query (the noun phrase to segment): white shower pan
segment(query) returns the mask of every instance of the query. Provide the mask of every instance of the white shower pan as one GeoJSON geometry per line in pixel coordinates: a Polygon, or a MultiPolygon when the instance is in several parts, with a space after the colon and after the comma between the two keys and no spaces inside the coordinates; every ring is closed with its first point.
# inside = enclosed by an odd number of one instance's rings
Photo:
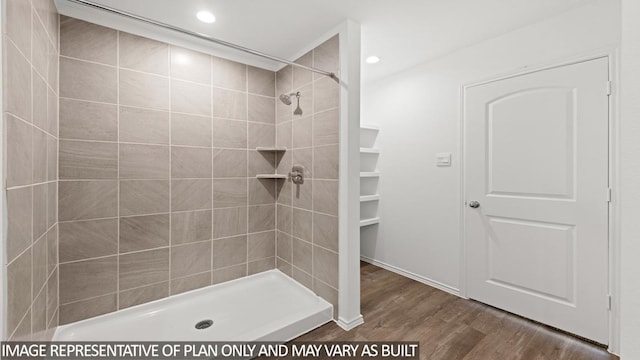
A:
{"type": "Polygon", "coordinates": [[[278,270],[272,270],[265,272],[204,288],[58,327],[52,340],[56,341],[214,341],[289,341],[332,320],[333,312],[332,305],[278,270]],[[213,324],[205,329],[196,329],[196,324],[204,320],[212,320],[213,324]]]}

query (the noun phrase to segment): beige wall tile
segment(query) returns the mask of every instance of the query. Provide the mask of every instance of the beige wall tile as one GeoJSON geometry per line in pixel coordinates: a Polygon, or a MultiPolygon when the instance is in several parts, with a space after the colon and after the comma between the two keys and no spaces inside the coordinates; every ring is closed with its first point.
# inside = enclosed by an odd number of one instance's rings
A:
{"type": "Polygon", "coordinates": [[[120,106],[119,131],[119,141],[124,142],[160,144],[169,144],[170,124],[170,114],[169,112],[135,108],[120,106]]]}
{"type": "Polygon", "coordinates": [[[314,114],[313,121],[313,145],[316,146],[331,144],[337,144],[339,141],[339,117],[338,108],[314,114]]]}
{"type": "Polygon", "coordinates": [[[339,222],[337,217],[318,213],[313,213],[313,241],[315,245],[318,245],[333,251],[338,252],[338,234],[339,222]]]}
{"type": "Polygon", "coordinates": [[[298,119],[292,122],[292,148],[306,148],[312,146],[312,116],[302,118],[298,119]]]}
{"type": "Polygon", "coordinates": [[[249,122],[248,125],[248,149],[254,149],[258,147],[271,147],[275,146],[275,126],[273,125],[264,124],[249,122]]]}
{"type": "Polygon", "coordinates": [[[113,217],[117,215],[117,181],[64,181],[59,183],[59,220],[63,221],[89,219],[113,217]]]}
{"type": "MultiPolygon", "coordinates": [[[[33,301],[38,296],[43,287],[45,287],[48,276],[47,267],[47,237],[43,236],[33,244],[32,251],[32,291],[33,301]]],[[[44,304],[43,305],[42,312],[46,311],[44,304]]],[[[46,291],[44,291],[45,295],[46,291]]],[[[46,296],[45,301],[46,303],[46,296]]]]}
{"type": "Polygon", "coordinates": [[[171,175],[173,179],[182,178],[212,178],[212,150],[209,148],[201,148],[187,147],[171,146],[171,175]]]}
{"type": "Polygon", "coordinates": [[[286,121],[288,122],[281,123],[276,126],[276,146],[280,147],[284,147],[288,149],[292,148],[292,121],[286,121]]]}
{"type": "MultiPolygon", "coordinates": [[[[339,35],[336,35],[315,48],[313,52],[314,60],[314,66],[323,70],[337,74],[339,73],[339,35]]],[[[318,79],[324,75],[314,73],[314,79],[318,79]]]]}
{"type": "Polygon", "coordinates": [[[241,278],[247,275],[247,268],[246,264],[242,264],[223,268],[217,269],[213,271],[213,279],[212,283],[216,284],[241,278]]]}
{"type": "Polygon", "coordinates": [[[175,295],[181,293],[205,287],[210,285],[212,276],[210,271],[203,273],[171,280],[171,295],[175,295]]]}
{"type": "Polygon", "coordinates": [[[313,151],[309,147],[304,149],[296,149],[292,151],[292,165],[300,165],[304,167],[304,175],[305,179],[311,179],[313,176],[313,151]]]}
{"type": "Polygon", "coordinates": [[[334,318],[337,318],[339,310],[338,292],[339,291],[327,285],[320,281],[314,279],[313,290],[319,296],[323,298],[329,302],[333,305],[334,314],[334,318]]]}
{"type": "Polygon", "coordinates": [[[33,132],[33,182],[36,183],[46,182],[47,178],[47,135],[43,132],[34,127],[33,132]]]}
{"type": "Polygon", "coordinates": [[[214,178],[243,177],[247,177],[247,152],[244,150],[222,149],[213,149],[213,172],[214,178]]]}
{"type": "Polygon", "coordinates": [[[161,299],[169,296],[169,282],[164,282],[160,283],[138,288],[119,292],[119,309],[123,309],[137,305],[161,299]]]}
{"type": "Polygon", "coordinates": [[[171,249],[171,278],[177,278],[204,272],[211,271],[212,267],[211,248],[211,241],[205,241],[185,245],[173,246],[171,249]]]}
{"type": "Polygon", "coordinates": [[[32,187],[19,188],[7,190],[7,214],[8,222],[6,255],[9,263],[32,244],[32,208],[33,204],[32,195],[32,187]]]}
{"type": "Polygon", "coordinates": [[[248,232],[250,233],[266,231],[275,229],[275,205],[273,204],[271,205],[265,205],[249,206],[248,211],[248,232]]]}
{"type": "Polygon", "coordinates": [[[108,294],[113,293],[117,290],[117,256],[101,258],[69,263],[63,263],[59,265],[60,277],[60,303],[64,304],[108,294]]]}
{"type": "Polygon", "coordinates": [[[275,191],[276,189],[274,180],[270,179],[262,179],[248,178],[249,188],[249,205],[254,205],[271,204],[275,203],[276,197],[275,191]]]}
{"type": "Polygon", "coordinates": [[[19,319],[19,323],[16,328],[13,335],[9,339],[9,341],[32,341],[31,326],[31,310],[29,309],[22,319],[19,319]]]}
{"type": "Polygon", "coordinates": [[[6,187],[12,187],[22,185],[27,185],[32,183],[32,171],[33,147],[32,149],[33,130],[32,126],[6,113],[6,119],[7,123],[6,128],[7,134],[6,157],[7,161],[6,176],[6,187]]]}
{"type": "Polygon", "coordinates": [[[246,69],[246,65],[217,57],[212,57],[212,68],[213,86],[240,91],[246,91],[247,76],[246,69]]]}
{"type": "Polygon", "coordinates": [[[219,118],[245,120],[247,119],[247,93],[217,88],[212,88],[213,110],[213,117],[219,118]]]}
{"type": "Polygon", "coordinates": [[[251,275],[270,270],[275,269],[275,257],[271,257],[271,258],[259,260],[251,262],[248,263],[248,275],[251,275]]]}
{"type": "Polygon", "coordinates": [[[60,55],[116,66],[117,57],[117,31],[70,17],[62,16],[60,23],[60,55]]]}
{"type": "MultiPolygon", "coordinates": [[[[302,115],[293,115],[294,120],[309,116],[315,111],[316,111],[314,102],[313,101],[314,89],[311,83],[297,89],[297,91],[300,92],[300,107],[302,111],[302,115]]],[[[293,112],[297,106],[297,99],[290,107],[293,112]]]]}
{"type": "Polygon", "coordinates": [[[10,41],[6,45],[5,64],[7,69],[11,69],[11,71],[7,71],[4,88],[5,92],[5,111],[13,114],[27,121],[31,122],[32,116],[32,96],[31,67],[27,60],[10,41]]]}
{"type": "Polygon", "coordinates": [[[172,201],[171,206],[173,211],[204,210],[212,208],[212,181],[209,179],[197,179],[195,180],[172,180],[172,185],[171,195],[172,201]]]}
{"type": "Polygon", "coordinates": [[[58,103],[59,99],[57,94],[50,89],[48,89],[47,106],[47,116],[48,126],[46,130],[51,134],[58,137],[59,119],[59,107],[58,103]]]}
{"type": "Polygon", "coordinates": [[[32,10],[30,2],[22,0],[6,0],[6,15],[5,31],[7,36],[16,44],[23,54],[30,57],[31,45],[31,26],[24,26],[31,23],[31,18],[32,10]]]}
{"type": "Polygon", "coordinates": [[[288,234],[292,234],[292,210],[293,210],[290,206],[286,206],[281,204],[277,204],[277,230],[285,232],[288,234]]]}
{"type": "Polygon", "coordinates": [[[125,68],[162,75],[168,76],[169,72],[169,62],[168,58],[169,52],[169,46],[165,43],[123,32],[119,32],[119,66],[125,68]]]}
{"type": "Polygon", "coordinates": [[[47,84],[43,78],[34,70],[31,77],[33,94],[32,95],[32,114],[33,124],[41,129],[48,130],[48,91],[47,84]]]}
{"type": "MultiPolygon", "coordinates": [[[[293,111],[295,107],[294,106],[296,105],[287,105],[278,100],[276,103],[276,124],[279,124],[284,122],[291,121],[293,118],[293,111]]],[[[289,94],[288,92],[285,94],[289,94]]]]}
{"type": "Polygon", "coordinates": [[[169,78],[126,70],[120,70],[119,89],[119,97],[121,105],[140,107],[159,110],[169,110],[170,106],[170,87],[169,78]]]}
{"type": "Polygon", "coordinates": [[[174,46],[171,46],[171,74],[172,78],[177,79],[191,81],[209,85],[211,84],[211,57],[208,55],[190,50],[174,46]]]}
{"type": "Polygon", "coordinates": [[[339,92],[340,88],[338,83],[334,79],[327,77],[322,77],[322,78],[314,82],[313,100],[314,102],[314,112],[320,112],[326,110],[335,108],[339,106],[339,92]]]}
{"type": "Polygon", "coordinates": [[[31,293],[32,289],[32,254],[31,249],[28,249],[7,266],[7,317],[6,324],[8,333],[12,333],[19,324],[23,316],[29,309],[32,297],[31,293]]]}
{"type": "Polygon", "coordinates": [[[58,180],[58,139],[51,136],[47,136],[47,180],[50,181],[58,180]]]}
{"type": "MultiPolygon", "coordinates": [[[[275,154],[268,152],[261,152],[253,150],[248,150],[248,177],[254,177],[259,174],[270,174],[274,172],[275,162],[275,154]]],[[[214,168],[214,175],[216,175],[214,168]]]]}
{"type": "Polygon", "coordinates": [[[214,208],[223,208],[247,206],[247,179],[241,178],[236,179],[215,179],[213,182],[213,187],[214,197],[213,202],[214,208]]]}
{"type": "Polygon", "coordinates": [[[47,232],[47,216],[48,184],[40,184],[33,187],[33,238],[34,242],[47,232]]]}
{"type": "Polygon", "coordinates": [[[170,211],[170,195],[170,188],[169,181],[159,181],[143,180],[141,181],[120,181],[120,215],[123,216],[149,214],[165,213],[170,211]]]}
{"type": "Polygon", "coordinates": [[[112,143],[85,141],[79,141],[61,140],[59,143],[59,153],[60,179],[116,179],[118,174],[118,147],[117,143],[112,143]]]}
{"type": "Polygon", "coordinates": [[[169,179],[169,152],[170,150],[168,146],[128,144],[120,144],[119,149],[119,175],[120,179],[169,179]]]}
{"type": "Polygon", "coordinates": [[[316,279],[318,279],[334,288],[338,288],[338,254],[316,246],[314,246],[313,253],[313,274],[316,279]]]}
{"type": "Polygon", "coordinates": [[[58,238],[58,225],[52,227],[47,234],[47,260],[48,274],[50,275],[54,272],[58,265],[59,261],[58,255],[59,251],[58,238]]]}
{"type": "Polygon", "coordinates": [[[115,104],[117,100],[117,76],[116,69],[113,67],[62,57],[60,60],[60,96],[62,97],[102,102],[115,104]]]}
{"type": "Polygon", "coordinates": [[[67,304],[60,305],[60,323],[61,325],[82,320],[104,314],[116,311],[117,309],[117,295],[114,293],[111,294],[67,304]]]}
{"type": "Polygon", "coordinates": [[[125,290],[148,285],[169,280],[169,268],[170,264],[169,255],[170,251],[169,248],[164,248],[152,250],[119,255],[119,290],[125,290]]]}
{"type": "MultiPolygon", "coordinates": [[[[296,89],[311,82],[312,80],[312,73],[308,70],[301,68],[297,67],[293,67],[293,88],[296,89]]],[[[310,51],[296,60],[295,62],[302,65],[309,66],[309,67],[313,66],[313,53],[314,52],[310,51]]]]}
{"type": "Polygon", "coordinates": [[[248,92],[256,94],[273,97],[275,96],[275,73],[271,71],[251,66],[248,66],[248,92]]]}
{"type": "Polygon", "coordinates": [[[120,228],[119,233],[119,252],[122,253],[145,250],[169,246],[170,242],[170,214],[162,214],[160,215],[152,215],[120,218],[119,224],[120,228]]]}
{"type": "Polygon", "coordinates": [[[313,195],[314,199],[313,210],[319,212],[336,216],[338,215],[338,181],[332,180],[314,180],[313,185],[313,195]]]}
{"type": "MultiPolygon", "coordinates": [[[[294,184],[289,180],[281,180],[276,183],[276,187],[277,203],[291,206],[292,202],[292,189],[294,184]]],[[[278,173],[286,174],[286,171],[282,171],[278,170],[278,173]]]]}
{"type": "Polygon", "coordinates": [[[211,147],[212,143],[212,120],[208,117],[197,116],[184,114],[173,113],[171,116],[171,139],[172,145],[198,146],[211,147]]]}
{"type": "Polygon", "coordinates": [[[60,138],[67,139],[117,141],[118,116],[116,105],[96,103],[70,99],[60,99],[60,138]]]}
{"type": "Polygon", "coordinates": [[[290,263],[292,262],[292,239],[290,235],[281,231],[277,231],[277,244],[276,248],[277,252],[277,257],[282,259],[290,263]]]}
{"type": "Polygon", "coordinates": [[[314,167],[313,173],[315,179],[338,179],[339,163],[339,149],[338,145],[327,145],[329,146],[315,147],[314,150],[314,157],[313,161],[314,167]]]}
{"type": "Polygon", "coordinates": [[[212,99],[211,92],[211,88],[207,85],[196,84],[196,83],[173,80],[171,83],[171,101],[172,111],[177,112],[205,116],[211,116],[211,103],[212,99]]]}
{"type": "Polygon", "coordinates": [[[292,216],[292,234],[293,236],[306,241],[311,242],[312,240],[313,229],[312,228],[313,221],[312,212],[298,209],[294,208],[292,216]]]}
{"type": "Polygon", "coordinates": [[[49,278],[47,282],[47,317],[49,324],[51,322],[58,312],[58,297],[59,293],[58,278],[58,272],[57,267],[54,272],[49,278]]]}
{"type": "Polygon", "coordinates": [[[239,207],[235,208],[215,209],[213,216],[213,237],[214,239],[231,236],[245,234],[247,233],[247,207],[239,207]]]}
{"type": "Polygon", "coordinates": [[[248,235],[248,260],[249,262],[275,257],[275,231],[267,231],[267,232],[251,234],[248,235]]]}
{"type": "Polygon", "coordinates": [[[244,121],[229,120],[221,119],[213,119],[213,146],[223,148],[239,148],[243,149],[247,148],[247,123],[244,121]]]}
{"type": "Polygon", "coordinates": [[[285,261],[280,258],[276,258],[276,268],[287,276],[292,277],[292,265],[289,263],[285,261]]]}
{"type": "Polygon", "coordinates": [[[173,213],[171,216],[171,244],[174,245],[184,244],[212,239],[212,218],[213,214],[211,210],[205,210],[203,211],[196,211],[173,213]]]}
{"type": "Polygon", "coordinates": [[[276,95],[278,95],[286,93],[290,93],[293,88],[293,80],[292,67],[291,65],[287,65],[276,73],[276,95]]]}
{"type": "Polygon", "coordinates": [[[32,48],[31,63],[33,67],[38,73],[44,77],[47,77],[49,56],[48,52],[50,46],[50,42],[44,26],[39,19],[35,12],[33,12],[32,27],[32,48]]]}
{"type": "Polygon", "coordinates": [[[313,261],[312,252],[312,245],[305,241],[296,238],[292,238],[292,264],[308,273],[312,273],[312,265],[313,261]]]}
{"type": "Polygon", "coordinates": [[[292,198],[292,206],[309,210],[312,210],[313,187],[315,180],[311,180],[307,179],[303,184],[292,184],[293,191],[292,198]]]}
{"type": "Polygon", "coordinates": [[[306,287],[311,290],[313,290],[313,277],[309,274],[294,266],[292,269],[292,277],[306,287]]]}
{"type": "Polygon", "coordinates": [[[34,300],[31,311],[32,316],[31,321],[32,340],[44,340],[46,335],[45,333],[47,329],[46,308],[46,291],[41,291],[34,300]]]}
{"type": "Polygon", "coordinates": [[[213,240],[212,251],[212,265],[214,270],[240,264],[247,262],[247,235],[216,240],[213,240]]]}
{"type": "Polygon", "coordinates": [[[269,124],[275,124],[275,113],[276,109],[275,104],[275,98],[249,94],[248,97],[248,120],[250,121],[269,124]]]}
{"type": "Polygon", "coordinates": [[[66,262],[113,255],[117,255],[118,243],[118,219],[105,219],[103,220],[92,220],[86,221],[64,222],[59,224],[59,256],[61,262],[66,262]]]}

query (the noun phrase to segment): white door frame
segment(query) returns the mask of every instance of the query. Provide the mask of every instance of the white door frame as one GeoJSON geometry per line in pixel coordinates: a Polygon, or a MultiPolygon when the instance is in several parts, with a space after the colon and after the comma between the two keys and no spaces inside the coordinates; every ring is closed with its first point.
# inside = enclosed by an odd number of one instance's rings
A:
{"type": "MultiPolygon", "coordinates": [[[[609,104],[609,185],[613,189],[612,200],[609,204],[609,294],[611,298],[611,309],[609,313],[609,341],[608,350],[613,353],[619,353],[620,326],[620,308],[619,304],[620,296],[620,220],[620,202],[617,196],[620,187],[619,140],[619,83],[618,48],[609,48],[534,66],[527,66],[481,80],[464,84],[460,88],[459,126],[460,132],[460,158],[461,162],[460,177],[460,192],[461,196],[460,213],[461,254],[460,283],[460,296],[467,298],[467,290],[468,286],[466,273],[467,267],[467,238],[465,226],[466,216],[465,207],[466,196],[465,169],[466,165],[465,158],[466,129],[465,124],[466,120],[465,111],[466,100],[465,95],[467,89],[473,87],[528,74],[602,58],[607,58],[609,62],[609,78],[612,83],[609,104]]],[[[607,90],[603,87],[603,92],[607,90]]]]}

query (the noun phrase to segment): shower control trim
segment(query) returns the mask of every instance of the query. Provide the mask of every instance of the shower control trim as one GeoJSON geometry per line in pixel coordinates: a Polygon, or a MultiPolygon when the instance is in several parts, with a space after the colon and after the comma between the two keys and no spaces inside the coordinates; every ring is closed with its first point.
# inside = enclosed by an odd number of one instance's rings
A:
{"type": "Polygon", "coordinates": [[[304,167],[301,165],[294,165],[291,172],[289,172],[289,177],[293,183],[299,185],[304,183],[304,167]]]}

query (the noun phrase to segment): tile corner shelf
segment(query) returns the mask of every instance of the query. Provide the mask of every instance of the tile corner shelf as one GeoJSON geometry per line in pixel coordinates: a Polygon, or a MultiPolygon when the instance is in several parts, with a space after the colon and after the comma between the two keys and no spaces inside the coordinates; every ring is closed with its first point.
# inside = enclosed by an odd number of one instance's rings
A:
{"type": "Polygon", "coordinates": [[[287,179],[288,177],[287,175],[277,174],[260,174],[256,175],[257,180],[258,179],[287,179]]]}
{"type": "Polygon", "coordinates": [[[379,131],[379,126],[370,124],[361,124],[360,126],[361,130],[368,130],[375,131],[379,131]]]}
{"type": "Polygon", "coordinates": [[[379,149],[371,148],[360,148],[360,153],[365,154],[380,154],[380,150],[379,149]]]}
{"type": "Polygon", "coordinates": [[[360,220],[360,227],[368,226],[371,225],[378,224],[380,219],[378,218],[372,218],[370,219],[366,219],[360,220]]]}
{"type": "Polygon", "coordinates": [[[367,202],[376,201],[380,200],[380,195],[376,194],[377,195],[369,195],[361,196],[360,198],[360,202],[367,202]]]}
{"type": "Polygon", "coordinates": [[[380,177],[380,174],[377,172],[361,172],[360,175],[361,178],[371,178],[380,177]]]}
{"type": "Polygon", "coordinates": [[[286,152],[288,148],[284,147],[256,147],[256,151],[263,152],[286,152]]]}

